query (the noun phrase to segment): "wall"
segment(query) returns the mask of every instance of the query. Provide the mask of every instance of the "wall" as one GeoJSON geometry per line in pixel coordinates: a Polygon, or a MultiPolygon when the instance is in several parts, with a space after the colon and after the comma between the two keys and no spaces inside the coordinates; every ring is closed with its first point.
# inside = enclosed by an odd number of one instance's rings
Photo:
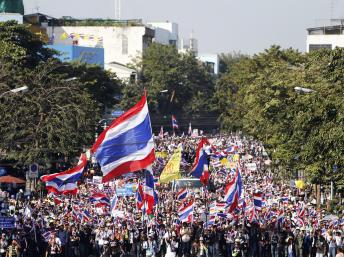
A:
{"type": "Polygon", "coordinates": [[[155,29],[155,34],[154,41],[161,44],[169,45],[171,41],[175,41],[175,45],[178,47],[179,32],[178,31],[178,25],[177,23],[169,22],[149,22],[148,25],[155,29]]]}
{"type": "Polygon", "coordinates": [[[60,52],[61,52],[61,56],[57,56],[60,60],[65,61],[79,60],[86,63],[91,64],[96,64],[102,67],[104,67],[104,49],[102,48],[97,48],[87,47],[68,45],[49,45],[48,47],[56,50],[60,52]]]}
{"type": "Polygon", "coordinates": [[[307,38],[307,52],[309,52],[309,45],[312,44],[320,44],[322,45],[331,44],[333,50],[336,46],[340,47],[344,47],[344,35],[308,35],[307,38]]]}
{"type": "Polygon", "coordinates": [[[146,28],[144,26],[118,27],[90,26],[86,27],[81,26],[73,27],[48,27],[48,33],[50,37],[54,32],[55,38],[55,44],[70,45],[72,44],[72,39],[62,39],[61,36],[65,33],[69,34],[74,33],[87,35],[87,39],[78,39],[78,45],[83,46],[102,46],[104,49],[104,63],[117,62],[125,65],[129,63],[133,63],[133,59],[141,56],[144,47],[143,38],[146,32],[146,28]],[[102,43],[94,39],[90,39],[90,37],[97,38],[102,38],[102,43]]]}
{"type": "Polygon", "coordinates": [[[197,57],[201,62],[206,63],[213,63],[214,65],[213,73],[216,74],[218,74],[219,70],[219,58],[217,54],[213,54],[199,53],[197,57]]]}

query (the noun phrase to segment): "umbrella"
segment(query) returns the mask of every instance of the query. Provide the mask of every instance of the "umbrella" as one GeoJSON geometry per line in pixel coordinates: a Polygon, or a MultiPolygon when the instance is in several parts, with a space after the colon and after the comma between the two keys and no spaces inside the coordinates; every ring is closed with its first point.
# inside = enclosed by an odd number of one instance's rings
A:
{"type": "Polygon", "coordinates": [[[0,183],[6,183],[15,184],[13,183],[18,184],[22,184],[27,183],[23,180],[12,176],[3,176],[1,177],[0,178],[0,183]]]}

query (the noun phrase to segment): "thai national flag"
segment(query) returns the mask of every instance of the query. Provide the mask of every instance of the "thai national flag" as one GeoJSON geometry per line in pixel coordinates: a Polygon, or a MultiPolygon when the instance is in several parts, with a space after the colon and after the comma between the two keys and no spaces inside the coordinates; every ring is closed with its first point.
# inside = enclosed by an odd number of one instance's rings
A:
{"type": "Polygon", "coordinates": [[[114,217],[116,212],[118,201],[117,193],[116,195],[115,193],[111,200],[111,204],[110,208],[111,216],[114,217]]]}
{"type": "Polygon", "coordinates": [[[179,127],[176,119],[174,115],[172,115],[172,125],[173,129],[178,129],[179,127]]]}
{"type": "Polygon", "coordinates": [[[89,211],[85,210],[82,212],[82,220],[87,222],[91,221],[92,216],[91,215],[89,211]]]}
{"type": "Polygon", "coordinates": [[[160,133],[159,132],[159,137],[162,138],[164,137],[164,133],[163,126],[161,126],[160,133]]]}
{"type": "Polygon", "coordinates": [[[208,166],[209,166],[207,155],[203,149],[204,145],[209,144],[208,140],[206,138],[202,138],[198,145],[196,152],[196,157],[191,171],[191,175],[197,178],[200,178],[200,180],[204,185],[208,184],[209,176],[209,170],[208,166]]]}
{"type": "Polygon", "coordinates": [[[49,192],[52,192],[56,194],[76,194],[78,189],[77,188],[77,182],[81,177],[84,169],[87,164],[87,159],[85,154],[82,154],[80,158],[79,162],[77,166],[69,170],[63,172],[46,175],[42,176],[41,179],[44,182],[46,182],[46,187],[49,192]]]}
{"type": "Polygon", "coordinates": [[[102,132],[91,149],[91,151],[99,162],[103,173],[103,182],[107,182],[114,178],[127,173],[142,170],[155,161],[153,136],[146,98],[146,92],[139,102],[133,107],[112,122],[109,127],[102,132]]]}
{"type": "Polygon", "coordinates": [[[263,201],[262,193],[258,192],[259,193],[254,193],[253,195],[254,205],[256,210],[260,211],[262,209],[263,201]]]}
{"type": "Polygon", "coordinates": [[[188,135],[191,136],[192,134],[192,128],[191,123],[190,121],[188,131],[188,135]]]}
{"type": "Polygon", "coordinates": [[[284,210],[283,209],[279,211],[278,214],[277,219],[278,223],[282,223],[284,220],[284,210]]]}
{"type": "Polygon", "coordinates": [[[206,228],[215,224],[216,218],[216,216],[210,216],[209,220],[205,223],[204,222],[204,227],[206,227],[206,228]]]}
{"type": "Polygon", "coordinates": [[[138,210],[141,210],[144,204],[144,194],[142,184],[140,184],[139,183],[138,188],[136,192],[136,205],[138,210]]]}
{"type": "Polygon", "coordinates": [[[146,179],[144,189],[144,197],[146,208],[147,214],[149,214],[153,213],[153,209],[155,201],[155,194],[154,177],[152,172],[152,168],[150,165],[145,171],[146,179]]]}
{"type": "Polygon", "coordinates": [[[43,239],[44,237],[45,242],[48,242],[50,239],[52,235],[52,232],[51,231],[47,231],[43,233],[42,232],[43,239]]]}
{"type": "Polygon", "coordinates": [[[93,204],[98,207],[99,206],[101,206],[110,205],[110,201],[108,197],[105,194],[101,193],[95,193],[97,194],[93,194],[89,199],[91,202],[93,204]]]}
{"type": "Polygon", "coordinates": [[[189,202],[185,207],[179,209],[178,212],[179,220],[182,222],[188,222],[188,223],[192,222],[193,216],[193,202],[189,202]]]}
{"type": "Polygon", "coordinates": [[[179,191],[177,194],[177,198],[178,200],[182,200],[186,198],[187,198],[188,194],[188,190],[185,188],[184,188],[180,190],[179,191]]]}
{"type": "Polygon", "coordinates": [[[242,181],[240,173],[238,169],[237,169],[235,177],[227,184],[225,194],[224,201],[230,206],[229,210],[230,212],[234,210],[238,205],[238,202],[242,193],[242,181]]]}

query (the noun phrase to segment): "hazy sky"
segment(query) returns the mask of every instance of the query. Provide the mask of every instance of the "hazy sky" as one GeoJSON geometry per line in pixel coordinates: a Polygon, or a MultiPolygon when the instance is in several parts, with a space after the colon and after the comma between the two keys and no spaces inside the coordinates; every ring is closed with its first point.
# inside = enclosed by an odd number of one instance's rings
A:
{"type": "MultiPolygon", "coordinates": [[[[304,51],[306,46],[306,28],[320,25],[325,23],[324,19],[330,19],[332,9],[333,18],[344,17],[344,0],[224,0],[122,0],[122,19],[136,19],[140,18],[144,21],[173,21],[179,24],[180,37],[189,37],[193,29],[194,35],[198,40],[200,52],[216,53],[238,51],[245,53],[257,53],[274,44],[280,45],[284,47],[293,47],[304,51]],[[331,9],[331,1],[334,3],[331,9]]],[[[26,13],[39,12],[48,14],[54,17],[71,16],[78,18],[115,18],[115,7],[114,0],[24,0],[26,13]]]]}

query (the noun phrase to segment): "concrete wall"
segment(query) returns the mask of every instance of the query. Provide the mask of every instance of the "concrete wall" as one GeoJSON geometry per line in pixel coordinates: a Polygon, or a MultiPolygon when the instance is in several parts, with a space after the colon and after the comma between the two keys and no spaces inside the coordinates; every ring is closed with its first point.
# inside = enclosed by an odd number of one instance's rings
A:
{"type": "Polygon", "coordinates": [[[62,55],[57,57],[63,61],[81,60],[79,61],[84,62],[90,64],[96,64],[102,67],[104,67],[104,49],[102,48],[97,48],[87,47],[68,45],[49,45],[48,47],[56,50],[60,52],[61,54],[62,55]]]}
{"type": "Polygon", "coordinates": [[[125,65],[133,62],[133,59],[142,56],[142,52],[146,45],[143,38],[146,32],[146,27],[142,26],[122,27],[118,26],[118,27],[113,26],[109,27],[99,26],[78,26],[74,27],[70,26],[64,27],[48,27],[48,36],[55,35],[55,44],[64,45],[70,45],[74,42],[71,38],[66,39],[60,38],[64,33],[71,34],[71,33],[87,35],[86,39],[78,38],[78,46],[87,46],[89,47],[100,46],[104,48],[104,63],[117,62],[125,65]],[[102,39],[101,42],[95,38],[102,39]]]}
{"type": "Polygon", "coordinates": [[[307,38],[307,52],[309,52],[309,46],[310,44],[317,45],[328,45],[328,44],[332,45],[332,49],[334,49],[336,47],[344,47],[344,35],[308,35],[307,38]]]}

